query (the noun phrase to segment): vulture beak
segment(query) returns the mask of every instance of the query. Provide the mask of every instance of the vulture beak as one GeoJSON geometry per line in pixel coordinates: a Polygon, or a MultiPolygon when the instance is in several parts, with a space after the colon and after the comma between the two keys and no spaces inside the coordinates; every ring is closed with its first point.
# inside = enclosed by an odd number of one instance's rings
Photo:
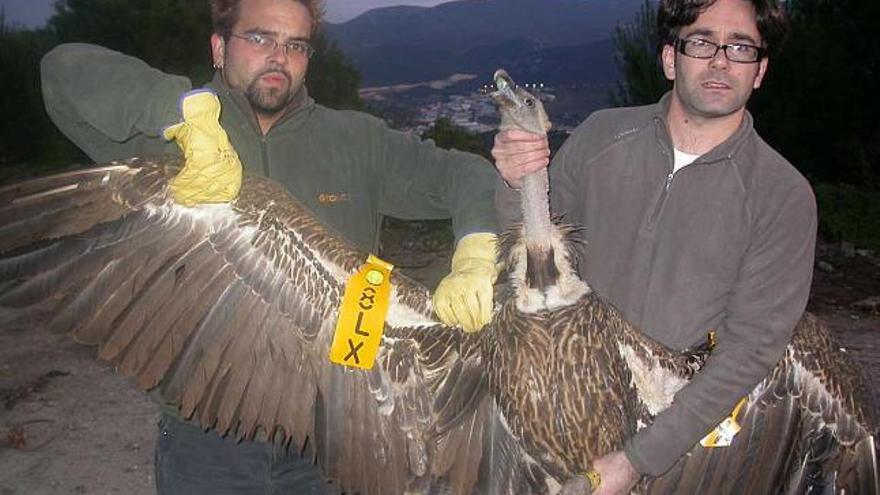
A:
{"type": "Polygon", "coordinates": [[[520,107],[522,104],[520,99],[515,92],[516,85],[504,69],[500,69],[495,72],[493,79],[497,90],[490,94],[491,98],[500,106],[507,106],[520,107]]]}

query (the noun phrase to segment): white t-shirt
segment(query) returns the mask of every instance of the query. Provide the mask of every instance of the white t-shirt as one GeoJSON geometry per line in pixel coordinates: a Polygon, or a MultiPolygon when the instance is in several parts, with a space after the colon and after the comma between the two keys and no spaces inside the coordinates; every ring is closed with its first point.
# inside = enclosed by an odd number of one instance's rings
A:
{"type": "Polygon", "coordinates": [[[689,154],[681,151],[677,149],[674,149],[674,166],[673,173],[677,172],[681,168],[691,163],[697,159],[700,155],[693,154],[689,154]]]}

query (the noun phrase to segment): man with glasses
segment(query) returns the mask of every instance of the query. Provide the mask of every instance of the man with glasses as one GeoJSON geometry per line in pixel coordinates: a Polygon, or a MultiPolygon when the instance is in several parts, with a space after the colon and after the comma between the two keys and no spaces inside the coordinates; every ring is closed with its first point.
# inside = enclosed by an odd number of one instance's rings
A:
{"type": "MultiPolygon", "coordinates": [[[[229,201],[237,197],[243,165],[250,173],[263,174],[283,184],[324,222],[367,251],[377,251],[382,214],[408,218],[452,218],[457,242],[450,273],[435,290],[434,309],[445,322],[474,332],[487,322],[491,315],[495,260],[494,171],[489,163],[475,155],[444,150],[410,135],[388,129],[382,121],[361,113],[332,110],[314,103],[303,84],[313,50],[309,43],[321,24],[320,0],[211,0],[214,33],[210,40],[216,76],[205,88],[193,91],[187,78],[165,74],[136,59],[97,46],[78,44],[60,46],[47,54],[42,63],[43,92],[47,111],[61,130],[96,161],[172,153],[181,147],[186,165],[170,185],[176,201],[185,205],[229,201]]],[[[262,441],[240,443],[179,419],[173,406],[165,406],[162,414],[156,454],[156,480],[159,494],[336,493],[307,455],[285,446],[262,441]]]]}
{"type": "MultiPolygon", "coordinates": [[[[618,450],[595,460],[589,477],[602,480],[594,495],[627,494],[641,476],[658,476],[668,470],[731,412],[741,397],[747,395],[778,361],[806,304],[811,280],[817,222],[815,200],[808,181],[756,134],[745,106],[753,90],[759,88],[768,68],[769,56],[782,40],[786,26],[783,7],[775,0],[661,0],[657,21],[663,43],[660,59],[665,76],[673,82],[673,89],[655,105],[599,111],[588,118],[569,138],[550,165],[551,209],[566,222],[580,226],[584,242],[576,244],[579,272],[592,288],[619,308],[627,319],[657,340],[674,349],[699,346],[714,329],[716,344],[704,370],[677,394],[672,405],[657,415],[653,424],[640,430],[618,450]]],[[[548,165],[549,149],[545,137],[510,131],[497,135],[493,155],[506,185],[496,189],[500,215],[516,212],[517,190],[524,175],[548,165]]],[[[566,495],[588,492],[587,477],[576,477],[566,485],[566,495]]]]}

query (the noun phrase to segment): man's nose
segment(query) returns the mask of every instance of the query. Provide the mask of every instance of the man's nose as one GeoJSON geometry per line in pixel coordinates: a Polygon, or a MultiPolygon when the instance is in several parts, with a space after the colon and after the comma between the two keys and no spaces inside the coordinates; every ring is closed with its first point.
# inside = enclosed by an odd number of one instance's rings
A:
{"type": "Polygon", "coordinates": [[[289,56],[288,49],[284,44],[280,43],[276,43],[272,49],[269,54],[269,60],[284,62],[286,62],[289,56]]]}
{"type": "Polygon", "coordinates": [[[710,61],[710,66],[715,69],[724,70],[729,67],[730,61],[727,55],[725,48],[719,48],[714,55],[710,61]]]}

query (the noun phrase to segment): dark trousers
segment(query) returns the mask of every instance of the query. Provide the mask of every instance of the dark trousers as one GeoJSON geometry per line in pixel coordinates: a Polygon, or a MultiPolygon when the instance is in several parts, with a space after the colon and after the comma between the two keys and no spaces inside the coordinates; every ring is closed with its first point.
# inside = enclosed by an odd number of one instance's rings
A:
{"type": "Polygon", "coordinates": [[[223,438],[213,431],[204,431],[195,425],[183,421],[171,415],[162,413],[159,423],[159,431],[155,455],[155,470],[158,495],[199,495],[203,494],[234,495],[335,495],[339,493],[335,486],[325,481],[321,472],[308,454],[304,460],[294,448],[288,449],[281,445],[258,441],[246,441],[238,442],[233,438],[223,438]]]}

